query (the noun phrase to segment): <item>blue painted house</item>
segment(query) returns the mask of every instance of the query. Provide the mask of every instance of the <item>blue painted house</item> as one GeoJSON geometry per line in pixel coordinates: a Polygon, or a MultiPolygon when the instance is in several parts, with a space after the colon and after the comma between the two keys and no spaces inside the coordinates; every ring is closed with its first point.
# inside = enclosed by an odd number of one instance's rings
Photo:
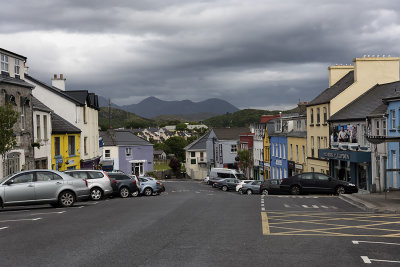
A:
{"type": "MultiPolygon", "coordinates": [[[[387,127],[387,135],[389,138],[400,138],[400,96],[399,96],[382,99],[387,105],[387,112],[388,116],[387,127]]],[[[400,169],[400,144],[399,140],[394,142],[388,142],[388,169],[400,169]]],[[[396,171],[388,171],[387,174],[386,188],[400,188],[400,172],[396,171]]]]}
{"type": "Polygon", "coordinates": [[[144,175],[148,172],[153,171],[153,144],[135,135],[132,131],[124,129],[120,130],[116,130],[110,129],[111,130],[99,132],[103,142],[103,150],[102,161],[107,162],[112,165],[114,170],[120,170],[128,174],[144,175]]]}
{"type": "Polygon", "coordinates": [[[282,131],[282,120],[283,119],[279,118],[272,121],[274,125],[273,130],[269,132],[270,144],[270,151],[271,155],[270,156],[271,160],[270,164],[271,166],[270,171],[270,175],[271,179],[280,179],[288,177],[288,171],[287,148],[287,138],[286,133],[282,131]]]}

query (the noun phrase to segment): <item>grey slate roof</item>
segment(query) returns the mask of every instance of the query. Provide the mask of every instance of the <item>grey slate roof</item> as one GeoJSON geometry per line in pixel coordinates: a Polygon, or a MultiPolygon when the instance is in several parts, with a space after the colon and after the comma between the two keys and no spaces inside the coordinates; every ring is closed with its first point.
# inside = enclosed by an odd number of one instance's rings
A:
{"type": "Polygon", "coordinates": [[[63,91],[65,94],[76,99],[77,100],[84,106],[87,101],[88,106],[92,108],[99,109],[98,100],[98,96],[93,93],[89,93],[88,90],[74,90],[70,91],[66,90],[68,91],[63,91]]]}
{"type": "Polygon", "coordinates": [[[374,110],[368,114],[368,117],[374,117],[378,116],[380,117],[385,114],[386,114],[387,110],[387,105],[383,103],[374,110]]]}
{"type": "Polygon", "coordinates": [[[60,116],[55,113],[52,113],[51,116],[52,134],[60,134],[71,133],[69,134],[76,133],[81,133],[81,130],[60,116]]]}
{"type": "Polygon", "coordinates": [[[27,88],[32,88],[36,87],[32,85],[21,79],[11,77],[7,74],[0,74],[0,83],[6,83],[18,86],[26,87],[27,88]]]}
{"type": "Polygon", "coordinates": [[[107,146],[151,146],[154,144],[152,144],[146,140],[135,135],[132,131],[124,129],[118,130],[114,130],[113,129],[106,131],[102,131],[100,132],[100,136],[102,137],[104,145],[107,146]]]}
{"type": "Polygon", "coordinates": [[[32,96],[32,98],[33,110],[37,110],[45,112],[50,112],[48,113],[52,112],[52,110],[41,102],[36,98],[32,96]]]}
{"type": "Polygon", "coordinates": [[[289,132],[285,135],[288,137],[293,137],[306,138],[307,136],[307,131],[293,131],[289,132]]]}
{"type": "Polygon", "coordinates": [[[197,151],[202,150],[206,150],[206,143],[209,136],[210,132],[209,132],[204,135],[187,146],[184,149],[188,151],[194,150],[197,151]]]}
{"type": "Polygon", "coordinates": [[[317,105],[320,104],[327,103],[342,92],[352,84],[354,83],[354,71],[350,71],[349,73],[345,75],[345,76],[330,87],[326,89],[309,103],[307,106],[317,105]]]}
{"type": "Polygon", "coordinates": [[[400,96],[400,81],[390,83],[376,85],[360,96],[354,100],[342,109],[333,115],[329,120],[330,122],[336,121],[340,121],[361,120],[365,119],[369,114],[382,105],[382,99],[391,96],[400,96]]]}
{"type": "Polygon", "coordinates": [[[240,134],[243,133],[248,133],[250,128],[244,127],[241,128],[216,128],[212,129],[212,130],[215,134],[219,140],[239,140],[240,134]]]}

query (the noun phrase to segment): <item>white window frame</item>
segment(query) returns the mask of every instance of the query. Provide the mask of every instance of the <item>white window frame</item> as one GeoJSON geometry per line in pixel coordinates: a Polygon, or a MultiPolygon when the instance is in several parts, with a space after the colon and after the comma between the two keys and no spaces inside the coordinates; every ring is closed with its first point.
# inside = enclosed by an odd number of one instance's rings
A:
{"type": "Polygon", "coordinates": [[[21,112],[20,116],[21,120],[21,130],[25,130],[25,107],[23,99],[23,97],[21,97],[20,100],[21,108],[21,112]]]}
{"type": "Polygon", "coordinates": [[[14,73],[16,75],[20,75],[20,60],[15,58],[14,73]]]}
{"type": "Polygon", "coordinates": [[[396,112],[393,108],[393,110],[390,110],[391,114],[391,129],[395,129],[396,123],[396,112]]]}
{"type": "Polygon", "coordinates": [[[231,153],[237,153],[237,144],[232,144],[231,147],[231,153]]]}
{"type": "Polygon", "coordinates": [[[0,54],[1,60],[1,71],[8,72],[9,72],[9,60],[8,56],[4,54],[0,54]]]}
{"type": "Polygon", "coordinates": [[[109,149],[105,149],[105,151],[104,155],[106,159],[109,159],[111,156],[111,150],[109,149]]]}
{"type": "Polygon", "coordinates": [[[40,115],[36,115],[36,132],[37,142],[40,142],[41,140],[41,126],[40,128],[41,124],[40,126],[41,121],[40,119],[40,115]]]}
{"type": "Polygon", "coordinates": [[[132,148],[130,147],[126,147],[125,150],[125,155],[128,157],[132,155],[132,148]]]}
{"type": "Polygon", "coordinates": [[[282,144],[282,158],[285,159],[286,159],[286,145],[284,144],[282,144]]]}
{"type": "Polygon", "coordinates": [[[46,142],[48,139],[48,135],[47,131],[48,131],[47,115],[43,115],[43,125],[44,133],[43,137],[46,142]]]}

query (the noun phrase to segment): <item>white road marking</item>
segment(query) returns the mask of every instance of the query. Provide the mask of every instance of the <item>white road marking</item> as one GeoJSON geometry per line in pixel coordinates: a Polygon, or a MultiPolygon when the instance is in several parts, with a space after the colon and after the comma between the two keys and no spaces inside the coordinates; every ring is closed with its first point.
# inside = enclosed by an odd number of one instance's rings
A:
{"type": "Polygon", "coordinates": [[[302,205],[303,208],[310,208],[306,205],[302,205]]]}
{"type": "Polygon", "coordinates": [[[196,191],[195,193],[202,193],[197,191],[196,191]]]}
{"type": "Polygon", "coordinates": [[[260,209],[263,211],[265,211],[265,208],[263,207],[260,209]]]}
{"type": "Polygon", "coordinates": [[[320,208],[316,205],[312,205],[313,208],[320,208]]]}
{"type": "Polygon", "coordinates": [[[371,264],[371,263],[370,259],[366,256],[361,256],[361,257],[364,262],[364,263],[371,264]]]}
{"type": "Polygon", "coordinates": [[[383,242],[367,241],[361,241],[353,240],[352,243],[358,245],[360,243],[364,243],[379,244],[392,245],[396,245],[400,246],[400,243],[391,243],[383,242]]]}
{"type": "Polygon", "coordinates": [[[22,219],[6,220],[0,221],[0,223],[7,222],[11,222],[26,221],[36,221],[41,219],[43,218],[34,218],[32,219],[22,219]]]}
{"type": "Polygon", "coordinates": [[[321,206],[321,207],[327,209],[329,207],[322,205],[321,206]]]}
{"type": "Polygon", "coordinates": [[[80,209],[86,207],[84,206],[78,206],[80,207],[75,207],[80,209]]]}
{"type": "Polygon", "coordinates": [[[0,230],[3,230],[8,228],[8,226],[4,226],[6,227],[1,227],[0,230]]]}
{"type": "Polygon", "coordinates": [[[286,204],[284,204],[284,207],[289,208],[290,208],[290,205],[286,204]]]}
{"type": "Polygon", "coordinates": [[[62,214],[66,212],[67,211],[61,211],[59,212],[55,212],[41,213],[35,213],[29,214],[30,216],[39,215],[55,214],[62,214]]]}

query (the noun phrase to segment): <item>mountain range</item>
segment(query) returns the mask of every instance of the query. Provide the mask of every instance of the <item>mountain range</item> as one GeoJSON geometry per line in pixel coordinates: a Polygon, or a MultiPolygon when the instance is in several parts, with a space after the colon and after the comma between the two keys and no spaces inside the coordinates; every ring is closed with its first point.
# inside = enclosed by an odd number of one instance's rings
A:
{"type": "MultiPolygon", "coordinates": [[[[154,118],[160,116],[170,115],[171,116],[192,116],[196,115],[201,117],[206,116],[203,119],[214,116],[239,111],[239,109],[228,102],[227,101],[215,98],[208,99],[200,102],[194,102],[189,100],[175,101],[167,101],[161,100],[155,97],[149,97],[136,104],[134,104],[119,106],[111,102],[111,107],[112,107],[124,110],[145,118],[154,118]],[[202,116],[198,114],[204,114],[202,116]]],[[[100,107],[108,107],[108,101],[106,98],[99,96],[99,103],[100,107]]]]}

